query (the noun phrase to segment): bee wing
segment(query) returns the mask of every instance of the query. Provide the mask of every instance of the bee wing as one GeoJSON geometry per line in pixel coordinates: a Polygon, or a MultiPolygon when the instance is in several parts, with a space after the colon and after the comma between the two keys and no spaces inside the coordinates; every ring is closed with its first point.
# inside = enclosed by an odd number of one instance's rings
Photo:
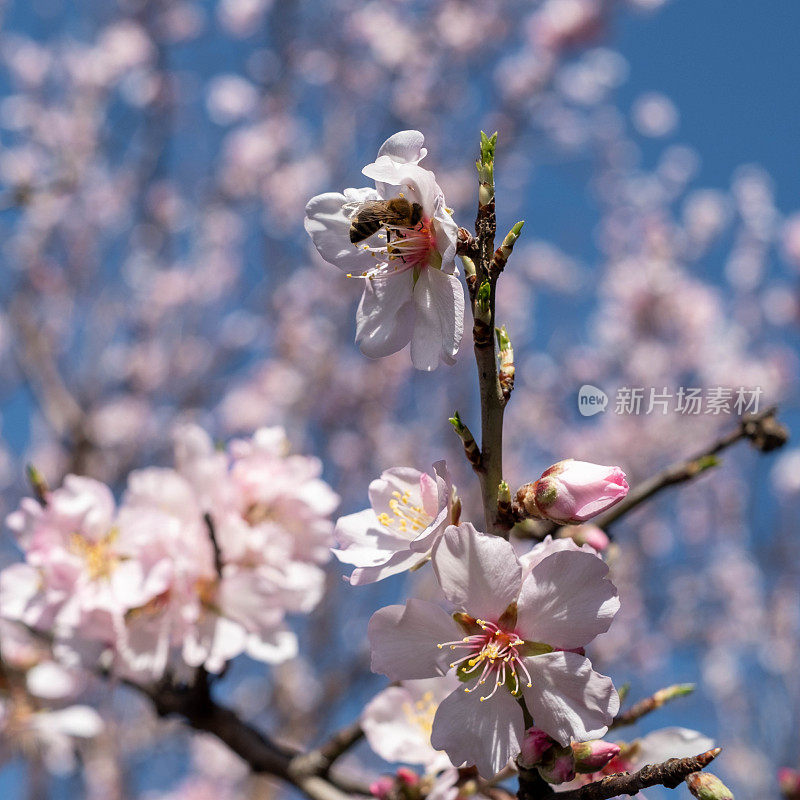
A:
{"type": "Polygon", "coordinates": [[[387,214],[386,202],[382,201],[367,201],[359,206],[350,218],[360,222],[381,221],[386,218],[387,214]]]}

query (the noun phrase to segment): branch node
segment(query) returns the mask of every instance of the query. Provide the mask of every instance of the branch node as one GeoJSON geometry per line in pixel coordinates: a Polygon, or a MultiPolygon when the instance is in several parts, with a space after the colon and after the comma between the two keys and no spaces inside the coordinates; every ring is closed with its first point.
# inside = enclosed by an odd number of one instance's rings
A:
{"type": "Polygon", "coordinates": [[[470,430],[462,421],[458,411],[455,411],[453,416],[449,420],[453,427],[456,434],[461,440],[464,447],[465,455],[468,461],[476,471],[482,469],[482,462],[480,450],[470,430]]]}

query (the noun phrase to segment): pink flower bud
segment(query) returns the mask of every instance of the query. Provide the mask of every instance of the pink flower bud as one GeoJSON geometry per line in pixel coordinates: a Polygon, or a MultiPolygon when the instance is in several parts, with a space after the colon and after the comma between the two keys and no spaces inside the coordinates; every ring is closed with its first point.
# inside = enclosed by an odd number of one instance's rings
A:
{"type": "Polygon", "coordinates": [[[778,778],[781,794],[787,800],[800,800],[800,772],[790,768],[782,768],[778,770],[778,778]]]}
{"type": "Polygon", "coordinates": [[[605,466],[567,459],[549,467],[538,481],[524,485],[518,490],[516,498],[528,514],[547,518],[562,524],[571,524],[583,522],[610,508],[627,494],[629,488],[622,470],[618,467],[605,466]]]}
{"type": "Polygon", "coordinates": [[[557,745],[549,751],[545,761],[537,767],[540,775],[546,782],[557,785],[575,779],[575,763],[571,747],[561,747],[557,745]]]}
{"type": "Polygon", "coordinates": [[[370,793],[379,800],[386,800],[389,796],[394,786],[394,780],[387,776],[383,776],[370,784],[369,789],[370,793]]]}
{"type": "Polygon", "coordinates": [[[413,770],[403,767],[397,769],[396,775],[398,782],[410,787],[416,786],[419,782],[419,777],[413,770]]]}
{"type": "Polygon", "coordinates": [[[604,767],[614,758],[619,755],[621,748],[616,744],[599,740],[586,741],[588,742],[573,743],[572,748],[575,759],[575,771],[581,773],[592,773],[600,770],[604,767]]]}
{"type": "Polygon", "coordinates": [[[526,730],[521,746],[521,751],[518,757],[518,762],[521,767],[531,769],[540,763],[544,754],[556,743],[547,733],[542,730],[535,727],[532,727],[526,730]]]}
{"type": "Polygon", "coordinates": [[[686,782],[692,795],[700,800],[734,800],[732,792],[713,774],[706,772],[695,772],[690,774],[686,778],[686,782]]]}
{"type": "Polygon", "coordinates": [[[576,544],[581,545],[587,544],[599,552],[603,552],[608,547],[610,540],[606,533],[598,526],[590,524],[584,524],[574,527],[562,528],[559,536],[567,536],[573,539],[576,544]]]}

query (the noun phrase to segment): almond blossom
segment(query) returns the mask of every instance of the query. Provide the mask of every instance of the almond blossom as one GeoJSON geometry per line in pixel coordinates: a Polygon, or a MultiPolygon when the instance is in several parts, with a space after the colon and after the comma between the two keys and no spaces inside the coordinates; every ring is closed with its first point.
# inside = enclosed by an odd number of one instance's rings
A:
{"type": "Polygon", "coordinates": [[[171,568],[169,560],[148,545],[168,519],[155,507],[133,515],[117,511],[112,493],[106,485],[89,478],[67,475],[63,486],[48,494],[46,507],[29,498],[23,500],[19,510],[9,515],[7,522],[25,552],[26,562],[9,566],[0,573],[0,612],[6,618],[52,632],[57,640],[112,644],[124,624],[124,615],[128,610],[145,604],[165,590],[171,568]]]}
{"type": "Polygon", "coordinates": [[[105,724],[97,711],[86,705],[72,705],[58,709],[36,708],[22,693],[13,692],[0,701],[0,730],[2,737],[0,756],[7,758],[17,754],[41,758],[44,766],[49,772],[60,774],[69,773],[77,764],[75,752],[79,740],[91,739],[101,733],[105,724]]]}
{"type": "Polygon", "coordinates": [[[355,566],[349,580],[352,585],[371,583],[409,569],[420,562],[440,538],[448,525],[457,522],[458,509],[454,491],[445,462],[439,461],[433,465],[433,476],[415,469],[399,467],[386,470],[369,485],[370,509],[342,517],[336,523],[335,534],[340,548],[332,550],[339,560],[355,566]]]}
{"type": "Polygon", "coordinates": [[[412,363],[418,370],[435,370],[440,360],[451,365],[459,348],[463,331],[464,297],[456,266],[457,226],[446,207],[443,194],[432,172],[418,165],[427,153],[421,132],[409,130],[392,135],[379,149],[377,160],[363,168],[362,173],[376,182],[376,188],[345,189],[343,193],[326,193],[312,198],[307,204],[305,226],[322,258],[346,272],[365,279],[364,291],[357,313],[356,341],[365,355],[374,358],[390,355],[410,343],[412,363]],[[422,207],[419,223],[390,221],[363,243],[352,244],[349,235],[351,223],[367,203],[401,197],[422,207]]]}
{"type": "Polygon", "coordinates": [[[447,676],[413,681],[405,681],[398,686],[391,686],[376,695],[365,707],[361,716],[361,724],[368,742],[373,751],[389,762],[399,762],[422,765],[427,772],[435,773],[453,766],[445,753],[432,747],[430,741],[433,720],[439,703],[459,685],[454,672],[447,676]]]}
{"type": "Polygon", "coordinates": [[[481,534],[469,523],[449,527],[433,552],[433,567],[442,592],[456,612],[451,616],[434,603],[411,599],[404,605],[387,606],[374,614],[369,625],[373,670],[396,680],[421,679],[454,672],[465,687],[456,689],[441,702],[434,717],[431,746],[445,751],[454,764],[475,764],[481,774],[489,778],[520,751],[525,727],[520,701],[524,701],[536,725],[562,744],[602,737],[618,709],[619,699],[610,679],[594,671],[588,658],[575,651],[608,629],[619,607],[616,589],[607,578],[608,568],[595,554],[566,550],[542,558],[526,576],[509,542],[481,534]]]}
{"type": "MultiPolygon", "coordinates": [[[[319,565],[328,560],[333,525],[328,517],[338,504],[338,496],[318,477],[321,469],[318,459],[289,454],[285,433],[279,428],[258,430],[251,440],[232,441],[227,452],[217,450],[206,432],[192,424],[176,431],[176,471],[168,481],[149,481],[149,492],[145,492],[140,474],[137,501],[168,508],[200,539],[197,554],[185,555],[186,542],[176,542],[178,549],[184,548],[184,568],[178,576],[175,601],[141,611],[138,627],[142,655],[152,651],[152,636],[163,635],[167,624],[174,628],[183,663],[219,672],[230,659],[243,652],[265,663],[279,663],[297,654],[297,638],[285,625],[286,612],[308,613],[318,602],[324,586],[324,574],[319,565]],[[169,482],[174,486],[171,499],[164,494],[169,482]],[[211,529],[218,553],[211,552],[211,529]]],[[[181,564],[178,553],[174,563],[181,564]]]]}

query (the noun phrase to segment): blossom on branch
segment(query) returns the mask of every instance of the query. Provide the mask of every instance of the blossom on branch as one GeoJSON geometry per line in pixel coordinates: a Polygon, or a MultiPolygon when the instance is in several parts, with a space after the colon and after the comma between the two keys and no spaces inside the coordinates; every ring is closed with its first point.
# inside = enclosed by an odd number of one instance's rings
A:
{"type": "MultiPolygon", "coordinates": [[[[620,772],[635,772],[648,764],[657,764],[672,758],[687,758],[712,749],[716,745],[712,739],[696,731],[680,727],[669,727],[659,729],[629,743],[621,743],[609,746],[619,751],[603,767],[594,772],[579,775],[575,781],[558,786],[557,791],[573,789],[620,772]]],[[[596,742],[592,745],[600,745],[605,743],[596,742]]],[[[586,768],[580,772],[587,773],[586,768]]]]}
{"type": "Polygon", "coordinates": [[[517,502],[528,515],[546,518],[562,524],[572,524],[584,522],[613,506],[627,495],[629,488],[623,471],[618,467],[609,467],[571,459],[567,459],[557,463],[544,472],[539,480],[520,487],[517,493],[517,502]]]}
{"type": "Polygon", "coordinates": [[[404,681],[401,685],[388,687],[373,698],[365,707],[361,716],[362,727],[371,749],[387,761],[423,765],[427,772],[435,773],[453,766],[447,755],[431,746],[430,737],[434,716],[439,703],[459,685],[454,673],[444,677],[410,681],[404,681]]]}
{"type": "Polygon", "coordinates": [[[57,652],[73,662],[94,665],[99,660],[117,674],[133,680],[155,681],[168,671],[177,679],[187,680],[196,666],[219,673],[230,659],[244,652],[263,663],[283,662],[297,653],[296,637],[285,623],[287,613],[309,613],[321,599],[325,578],[321,565],[329,559],[333,528],[330,518],[339,498],[320,478],[321,466],[317,459],[289,454],[282,429],[260,429],[251,440],[232,441],[228,452],[217,450],[204,430],[186,425],[176,434],[176,469],[152,468],[132,472],[119,509],[108,487],[92,479],[69,475],[61,488],[46,494],[44,507],[29,498],[7,519],[25,554],[25,563],[10,565],[0,572],[0,615],[52,635],[57,652]]]}
{"type": "Polygon", "coordinates": [[[322,257],[351,276],[363,278],[365,286],[357,314],[356,340],[364,354],[373,358],[391,355],[410,343],[412,362],[417,369],[429,371],[436,368],[440,360],[452,365],[463,334],[464,297],[456,266],[457,226],[446,207],[444,196],[432,172],[418,165],[427,153],[421,132],[403,130],[389,138],[380,148],[376,161],[364,167],[363,174],[375,181],[375,188],[345,189],[343,193],[327,193],[311,198],[306,207],[305,227],[322,257]],[[361,242],[358,237],[372,230],[361,242]]]}
{"type": "Polygon", "coordinates": [[[349,579],[352,585],[371,583],[409,569],[420,562],[442,536],[447,526],[457,521],[458,505],[445,461],[438,461],[433,466],[433,476],[415,469],[398,467],[386,470],[369,485],[370,509],[342,517],[337,522],[335,532],[339,548],[332,551],[341,562],[356,566],[349,579]]]}
{"type": "Polygon", "coordinates": [[[369,625],[373,670],[395,680],[422,679],[454,671],[462,685],[440,703],[433,722],[431,745],[446,752],[454,764],[475,764],[482,775],[490,778],[520,751],[525,727],[520,701],[524,701],[536,724],[563,746],[603,736],[619,707],[619,699],[610,679],[594,671],[588,658],[575,651],[608,629],[619,607],[616,589],[607,578],[608,568],[595,554],[566,550],[555,552],[539,561],[526,576],[509,542],[479,533],[470,523],[449,527],[433,552],[433,566],[442,592],[456,612],[451,616],[434,603],[411,599],[404,605],[387,606],[374,614],[369,625]]]}

